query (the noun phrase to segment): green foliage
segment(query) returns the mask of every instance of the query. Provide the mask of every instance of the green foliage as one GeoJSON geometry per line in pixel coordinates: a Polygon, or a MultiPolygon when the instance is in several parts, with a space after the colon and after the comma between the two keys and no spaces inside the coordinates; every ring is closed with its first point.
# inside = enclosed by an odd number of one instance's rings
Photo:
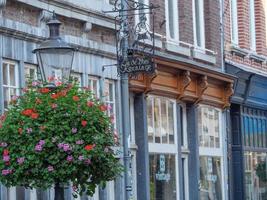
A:
{"type": "Polygon", "coordinates": [[[0,181],[8,187],[13,186],[22,186],[32,188],[39,188],[46,189],[53,186],[56,183],[67,184],[71,181],[76,194],[81,193],[86,191],[88,195],[93,195],[96,187],[98,185],[114,179],[121,171],[121,165],[111,149],[115,144],[111,120],[106,113],[107,107],[103,103],[96,99],[88,89],[81,89],[74,85],[62,85],[58,86],[52,90],[40,86],[37,82],[32,82],[22,96],[12,100],[12,104],[7,112],[1,117],[0,124],[0,160],[0,181]]]}

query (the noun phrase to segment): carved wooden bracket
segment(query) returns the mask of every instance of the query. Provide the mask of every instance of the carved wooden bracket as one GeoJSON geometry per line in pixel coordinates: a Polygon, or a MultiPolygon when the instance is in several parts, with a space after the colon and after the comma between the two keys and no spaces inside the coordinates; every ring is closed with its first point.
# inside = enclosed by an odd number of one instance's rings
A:
{"type": "Polygon", "coordinates": [[[152,92],[152,88],[151,85],[153,81],[158,74],[158,73],[157,69],[154,74],[150,75],[144,75],[145,86],[145,90],[144,93],[146,94],[150,92],[151,90],[152,92]]]}
{"type": "Polygon", "coordinates": [[[224,108],[230,107],[231,103],[230,102],[230,97],[234,94],[233,83],[228,83],[224,90],[224,104],[223,108],[226,109],[224,108]]]}
{"type": "Polygon", "coordinates": [[[183,71],[182,73],[178,75],[178,88],[179,94],[177,98],[177,99],[181,99],[184,95],[184,93],[187,87],[188,87],[191,82],[190,71],[183,71]]]}
{"type": "Polygon", "coordinates": [[[202,75],[202,77],[201,75],[197,81],[197,95],[198,97],[195,103],[195,104],[199,103],[202,99],[202,97],[205,91],[208,87],[208,79],[207,75],[202,75]]]}

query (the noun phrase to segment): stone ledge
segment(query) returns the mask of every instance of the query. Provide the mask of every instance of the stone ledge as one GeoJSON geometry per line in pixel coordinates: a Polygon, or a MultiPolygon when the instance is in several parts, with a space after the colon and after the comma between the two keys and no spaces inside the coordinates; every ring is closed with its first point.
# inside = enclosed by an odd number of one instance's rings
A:
{"type": "Polygon", "coordinates": [[[214,52],[212,55],[207,54],[205,50],[193,49],[192,50],[192,57],[198,60],[201,60],[212,64],[216,64],[216,55],[214,52]]]}
{"type": "Polygon", "coordinates": [[[178,44],[178,42],[176,43],[167,41],[165,42],[166,50],[170,52],[179,54],[189,57],[191,56],[191,52],[190,47],[184,47],[178,44]]]}

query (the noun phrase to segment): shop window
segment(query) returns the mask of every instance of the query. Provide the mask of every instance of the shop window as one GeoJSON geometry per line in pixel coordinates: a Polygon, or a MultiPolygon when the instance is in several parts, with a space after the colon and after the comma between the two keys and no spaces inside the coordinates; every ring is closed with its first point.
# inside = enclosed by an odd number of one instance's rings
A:
{"type": "Polygon", "coordinates": [[[224,161],[223,157],[224,153],[222,145],[223,138],[222,128],[223,119],[222,121],[222,114],[220,110],[209,106],[200,106],[198,110],[198,123],[199,145],[199,156],[200,172],[199,189],[200,200],[212,199],[213,200],[220,200],[225,199],[224,189],[225,187],[224,182],[225,184],[224,175],[224,170],[222,170],[224,161]]]}
{"type": "Polygon", "coordinates": [[[164,98],[152,97],[148,97],[147,104],[147,108],[148,108],[147,112],[148,114],[147,118],[148,124],[148,134],[149,142],[154,143],[170,144],[174,144],[175,143],[174,132],[174,112],[175,106],[174,102],[164,98]]]}
{"type": "Polygon", "coordinates": [[[169,200],[174,200],[179,199],[178,180],[178,154],[178,148],[176,140],[177,138],[177,130],[176,121],[177,117],[176,106],[176,101],[167,98],[161,97],[151,96],[147,96],[147,114],[148,128],[149,150],[149,157],[150,179],[150,195],[152,200],[160,199],[169,200]]]}
{"type": "Polygon", "coordinates": [[[165,7],[166,23],[166,29],[167,37],[168,39],[178,41],[178,32],[179,34],[178,27],[178,9],[177,0],[165,0],[165,7]]]}
{"type": "Polygon", "coordinates": [[[242,128],[243,132],[242,136],[243,140],[243,144],[245,147],[252,148],[267,148],[267,113],[264,111],[254,110],[245,108],[243,109],[242,118],[242,122],[243,126],[242,128]]]}
{"type": "Polygon", "coordinates": [[[7,109],[11,100],[12,100],[12,97],[20,95],[19,94],[19,78],[18,67],[18,63],[12,61],[4,60],[2,64],[2,73],[3,87],[3,91],[4,109],[7,109]]]}
{"type": "Polygon", "coordinates": [[[245,174],[245,199],[248,200],[263,200],[267,199],[267,154],[266,152],[262,153],[256,152],[251,152],[247,151],[249,152],[245,152],[244,156],[245,174]]]}
{"type": "Polygon", "coordinates": [[[196,46],[202,49],[205,49],[205,32],[204,15],[204,0],[193,0],[193,9],[194,27],[194,42],[196,46]]]}
{"type": "Polygon", "coordinates": [[[114,117],[114,125],[116,120],[115,117],[116,117],[115,106],[115,82],[112,80],[107,80],[107,78],[104,82],[104,92],[103,96],[104,94],[104,99],[106,104],[109,108],[107,112],[108,112],[108,115],[114,117]]]}
{"type": "Polygon", "coordinates": [[[232,44],[236,45],[237,47],[238,45],[238,20],[237,13],[238,15],[237,6],[237,0],[231,0],[231,40],[232,44]]]}

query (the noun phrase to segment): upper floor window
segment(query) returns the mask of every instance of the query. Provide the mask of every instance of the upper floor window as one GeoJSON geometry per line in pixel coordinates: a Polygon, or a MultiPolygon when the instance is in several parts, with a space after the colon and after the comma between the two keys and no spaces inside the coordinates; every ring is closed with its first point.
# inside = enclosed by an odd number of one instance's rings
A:
{"type": "Polygon", "coordinates": [[[249,7],[250,23],[250,48],[252,51],[256,51],[256,41],[255,24],[255,4],[254,0],[249,0],[249,7]]]}
{"type": "Polygon", "coordinates": [[[71,75],[70,75],[72,80],[76,82],[79,86],[80,87],[82,87],[82,77],[80,73],[72,72],[71,71],[71,75]]]}
{"type": "Polygon", "coordinates": [[[201,48],[204,49],[205,47],[205,32],[204,15],[204,0],[193,0],[193,9],[194,27],[194,42],[196,46],[201,48]]]}
{"type": "Polygon", "coordinates": [[[178,41],[179,34],[178,33],[178,9],[177,0],[165,0],[165,7],[166,21],[166,31],[168,39],[174,40],[178,41]]]}
{"type": "Polygon", "coordinates": [[[231,0],[231,41],[234,45],[238,45],[238,25],[237,8],[237,0],[231,0]]]}
{"type": "Polygon", "coordinates": [[[7,109],[10,101],[12,100],[12,97],[20,95],[19,94],[19,80],[18,63],[12,61],[4,60],[2,64],[2,72],[3,88],[4,106],[5,109],[7,109]]]}
{"type": "Polygon", "coordinates": [[[95,94],[95,96],[99,98],[100,96],[100,89],[99,82],[99,78],[94,76],[89,76],[88,79],[88,86],[91,91],[95,94]]]}

